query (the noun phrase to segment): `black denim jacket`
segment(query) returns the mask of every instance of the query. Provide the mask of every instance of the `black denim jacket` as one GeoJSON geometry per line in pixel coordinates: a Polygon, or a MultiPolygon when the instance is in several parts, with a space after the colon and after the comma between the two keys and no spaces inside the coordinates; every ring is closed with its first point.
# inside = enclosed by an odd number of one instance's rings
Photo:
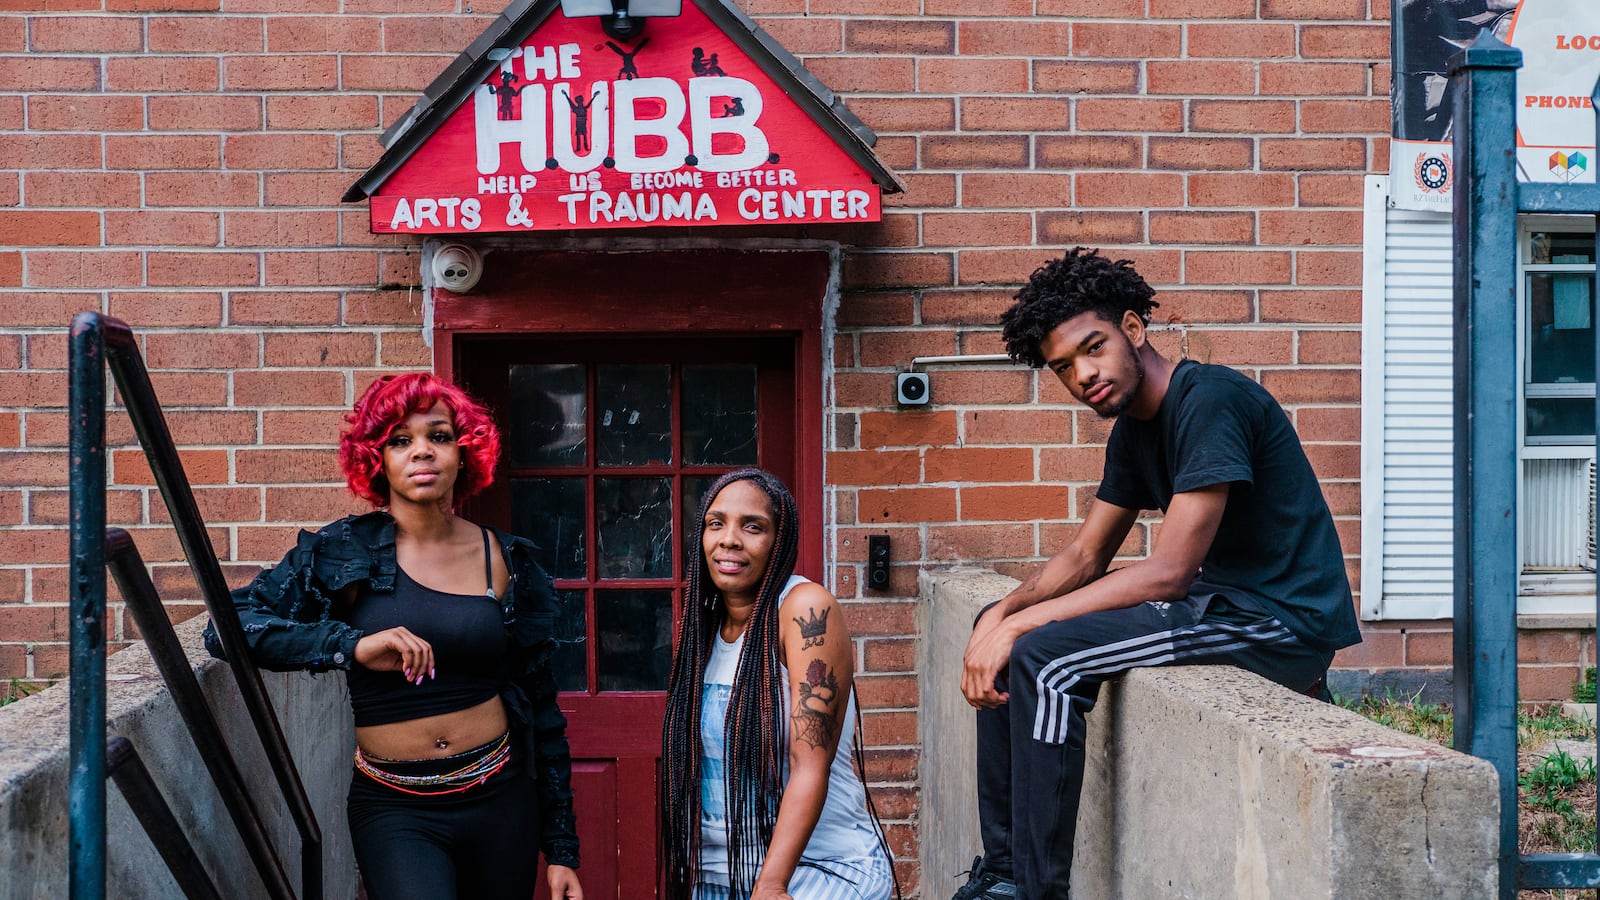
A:
{"type": "MultiPolygon", "coordinates": [[[[336,617],[335,594],[350,584],[363,581],[376,591],[393,590],[397,569],[394,519],[384,511],[339,519],[314,533],[301,531],[296,545],[275,568],[261,573],[250,584],[231,593],[252,658],[260,667],[275,671],[350,669],[355,646],[364,633],[336,617]]],[[[533,559],[533,547],[527,540],[492,529],[510,570],[511,581],[501,606],[512,649],[503,696],[512,722],[528,749],[528,773],[537,781],[541,816],[541,848],[548,863],[576,868],[579,864],[569,748],[565,735],[566,721],[558,706],[556,685],[550,669],[556,608],[552,580],[533,559]]],[[[211,624],[204,631],[205,646],[213,657],[226,658],[211,624]]]]}

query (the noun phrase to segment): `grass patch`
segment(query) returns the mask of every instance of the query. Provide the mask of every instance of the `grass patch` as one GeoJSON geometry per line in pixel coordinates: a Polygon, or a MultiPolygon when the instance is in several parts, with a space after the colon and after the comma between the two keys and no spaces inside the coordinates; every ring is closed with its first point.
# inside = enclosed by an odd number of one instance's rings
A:
{"type": "MultiPolygon", "coordinates": [[[[1554,740],[1595,741],[1594,726],[1564,715],[1559,706],[1525,708],[1518,713],[1519,846],[1521,854],[1595,851],[1596,817],[1596,765],[1593,759],[1573,757],[1564,750],[1548,751],[1554,740]]],[[[1419,702],[1417,697],[1391,694],[1353,698],[1335,697],[1339,705],[1387,727],[1447,746],[1453,746],[1453,715],[1448,705],[1419,702]]],[[[1598,897],[1596,890],[1519,891],[1519,900],[1575,900],[1598,897]]],[[[1592,694],[1594,683],[1592,674],[1584,680],[1592,694]]]]}

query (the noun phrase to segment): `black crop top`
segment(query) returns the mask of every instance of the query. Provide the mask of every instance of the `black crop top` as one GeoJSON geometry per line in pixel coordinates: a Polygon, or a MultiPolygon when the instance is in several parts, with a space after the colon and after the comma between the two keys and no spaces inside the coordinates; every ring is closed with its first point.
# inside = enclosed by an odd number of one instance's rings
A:
{"type": "Polygon", "coordinates": [[[505,685],[508,641],[500,603],[494,595],[489,559],[490,545],[485,531],[485,567],[489,590],[481,594],[466,595],[442,592],[421,585],[398,567],[393,591],[378,592],[365,585],[359,592],[347,622],[368,635],[402,625],[432,646],[436,678],[425,678],[421,685],[407,682],[400,671],[372,671],[357,664],[348,669],[347,678],[356,727],[365,727],[438,715],[470,708],[498,695],[505,685]]]}

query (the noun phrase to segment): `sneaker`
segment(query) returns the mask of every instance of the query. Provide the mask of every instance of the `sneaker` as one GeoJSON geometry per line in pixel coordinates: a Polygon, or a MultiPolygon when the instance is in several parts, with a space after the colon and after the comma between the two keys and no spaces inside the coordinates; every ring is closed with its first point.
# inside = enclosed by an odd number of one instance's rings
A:
{"type": "Polygon", "coordinates": [[[1012,880],[987,870],[983,857],[975,857],[971,869],[964,873],[969,875],[969,881],[957,890],[951,900],[1011,900],[1018,897],[1017,884],[1012,880]]]}

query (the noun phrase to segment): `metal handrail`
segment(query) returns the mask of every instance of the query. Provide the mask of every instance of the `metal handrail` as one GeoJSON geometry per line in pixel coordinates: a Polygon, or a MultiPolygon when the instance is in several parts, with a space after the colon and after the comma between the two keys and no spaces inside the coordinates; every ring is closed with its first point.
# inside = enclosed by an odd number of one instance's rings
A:
{"type": "MultiPolygon", "coordinates": [[[[301,839],[302,898],[320,900],[322,893],[322,836],[258,669],[252,661],[227,586],[131,329],[123,321],[91,311],[74,317],[69,337],[70,475],[71,719],[69,801],[69,893],[74,900],[103,900],[105,893],[105,577],[107,560],[105,454],[106,367],[110,369],[209,612],[246,707],[301,839]]],[[[196,741],[208,767],[229,765],[208,758],[207,747],[196,741]]],[[[217,780],[224,797],[239,785],[217,780]]],[[[263,876],[275,897],[274,878],[263,876]]]]}

